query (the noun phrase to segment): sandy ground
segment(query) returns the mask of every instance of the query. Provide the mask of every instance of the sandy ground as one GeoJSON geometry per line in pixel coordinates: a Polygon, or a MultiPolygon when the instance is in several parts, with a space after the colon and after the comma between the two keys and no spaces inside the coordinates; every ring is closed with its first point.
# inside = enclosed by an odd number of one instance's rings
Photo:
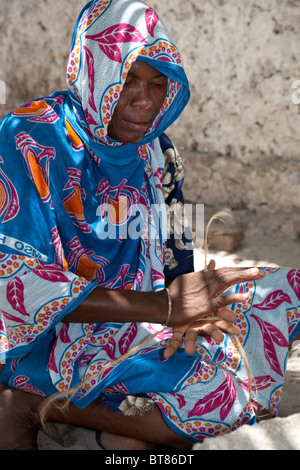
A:
{"type": "MultiPolygon", "coordinates": [[[[255,426],[245,426],[231,435],[227,439],[221,438],[210,439],[207,445],[195,445],[194,450],[248,449],[253,450],[259,449],[270,450],[283,448],[287,450],[294,449],[300,450],[300,342],[295,342],[288,359],[285,385],[278,418],[262,422],[255,426]]],[[[258,227],[253,226],[245,232],[245,238],[240,247],[233,253],[228,253],[224,251],[210,252],[209,259],[214,258],[218,267],[227,266],[273,266],[300,267],[300,239],[292,240],[286,237],[280,238],[271,238],[262,234],[258,227]]],[[[48,436],[43,430],[39,435],[39,449],[44,450],[101,450],[96,441],[96,433],[92,430],[61,425],[51,425],[48,436]]],[[[203,252],[196,249],[195,256],[195,269],[202,269],[204,260],[203,252]]]]}

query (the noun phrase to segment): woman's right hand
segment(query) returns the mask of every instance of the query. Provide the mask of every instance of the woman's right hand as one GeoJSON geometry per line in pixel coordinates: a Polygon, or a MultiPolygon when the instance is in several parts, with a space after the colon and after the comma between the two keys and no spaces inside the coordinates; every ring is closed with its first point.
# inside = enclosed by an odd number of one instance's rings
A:
{"type": "Polygon", "coordinates": [[[222,295],[230,286],[240,283],[253,281],[261,279],[265,276],[265,272],[258,269],[260,268],[222,268],[215,270],[209,268],[209,270],[190,273],[179,276],[172,281],[168,287],[172,301],[172,314],[168,326],[172,327],[192,323],[209,315],[223,307],[239,302],[244,302],[248,299],[249,294],[242,293],[222,295]]]}

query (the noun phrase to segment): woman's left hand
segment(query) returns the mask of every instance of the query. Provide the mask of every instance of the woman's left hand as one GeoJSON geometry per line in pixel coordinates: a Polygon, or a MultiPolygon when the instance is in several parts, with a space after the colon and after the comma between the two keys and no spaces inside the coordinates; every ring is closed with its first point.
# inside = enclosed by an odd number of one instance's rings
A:
{"type": "Polygon", "coordinates": [[[174,327],[173,334],[164,352],[164,356],[166,359],[172,356],[178,349],[181,345],[184,337],[185,351],[189,354],[194,354],[196,350],[196,342],[198,336],[209,336],[221,343],[224,339],[224,332],[233,335],[238,335],[240,332],[240,328],[233,323],[236,319],[235,313],[227,307],[219,309],[216,313],[218,319],[214,322],[207,321],[204,319],[195,323],[181,326],[174,327]]]}
{"type": "MultiPolygon", "coordinates": [[[[240,328],[233,324],[236,320],[236,316],[234,312],[226,306],[218,310],[215,314],[218,319],[214,322],[203,320],[191,324],[174,327],[173,334],[164,352],[164,356],[166,359],[172,356],[178,349],[181,345],[184,336],[185,351],[189,354],[194,354],[196,350],[196,342],[198,336],[209,336],[219,342],[224,341],[224,332],[233,335],[238,335],[240,332],[240,328]]],[[[210,260],[208,267],[208,271],[211,271],[215,269],[215,260],[210,260]]]]}
{"type": "Polygon", "coordinates": [[[169,342],[164,352],[165,359],[167,359],[173,355],[181,345],[184,337],[184,343],[185,351],[189,354],[193,354],[196,350],[196,342],[198,336],[211,336],[215,341],[222,342],[224,339],[224,333],[227,333],[231,335],[238,335],[240,332],[240,328],[233,323],[236,319],[235,313],[227,307],[218,309],[217,314],[218,319],[214,322],[207,321],[204,319],[198,322],[187,325],[179,326],[174,328],[172,337],[169,342]]]}

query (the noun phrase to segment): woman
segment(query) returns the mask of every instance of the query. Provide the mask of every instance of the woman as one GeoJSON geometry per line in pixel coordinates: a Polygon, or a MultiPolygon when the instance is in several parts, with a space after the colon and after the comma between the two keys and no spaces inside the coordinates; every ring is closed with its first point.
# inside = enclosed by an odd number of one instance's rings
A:
{"type": "Polygon", "coordinates": [[[67,71],[68,91],[25,104],[3,120],[1,127],[1,200],[0,343],[3,365],[0,375],[0,449],[36,448],[36,438],[40,423],[38,412],[46,397],[78,387],[67,412],[58,407],[49,409],[45,419],[85,426],[101,431],[101,444],[108,449],[153,449],[163,446],[187,449],[207,436],[216,436],[246,423],[254,423],[259,404],[276,413],[283,381],[288,345],[298,331],[299,273],[295,270],[215,269],[211,262],[208,271],[194,273],[187,232],[179,241],[172,231],[166,236],[164,228],[168,207],[177,202],[182,203],[182,166],[180,157],[164,132],[180,115],[189,100],[189,89],[180,54],[155,12],[138,0],[94,0],[83,9],[76,24],[67,71]],[[246,368],[230,335],[238,335],[250,360],[254,380],[255,400],[249,400],[246,368]],[[152,411],[132,416],[124,412],[129,397],[145,397],[152,411]],[[154,333],[159,333],[126,360],[114,362],[154,333]],[[216,311],[219,320],[213,324],[198,320],[216,311]],[[165,323],[170,328],[161,332],[165,323]]]}

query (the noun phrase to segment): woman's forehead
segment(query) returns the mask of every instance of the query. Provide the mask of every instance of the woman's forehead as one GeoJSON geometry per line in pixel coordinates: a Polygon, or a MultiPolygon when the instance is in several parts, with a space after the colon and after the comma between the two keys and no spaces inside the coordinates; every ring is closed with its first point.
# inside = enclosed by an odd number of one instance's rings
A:
{"type": "Polygon", "coordinates": [[[131,66],[128,72],[128,76],[136,78],[138,78],[142,76],[147,76],[152,78],[156,78],[164,76],[164,74],[155,68],[143,61],[136,60],[131,66]]]}

